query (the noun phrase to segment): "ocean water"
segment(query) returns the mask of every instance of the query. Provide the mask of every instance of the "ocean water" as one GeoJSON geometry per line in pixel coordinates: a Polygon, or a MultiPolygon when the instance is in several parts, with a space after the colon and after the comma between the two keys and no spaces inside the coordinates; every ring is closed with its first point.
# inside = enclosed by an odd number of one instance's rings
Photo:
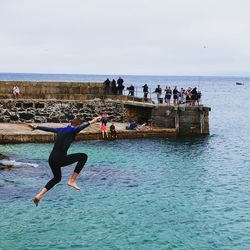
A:
{"type": "MultiPolygon", "coordinates": [[[[139,87],[146,82],[153,89],[157,84],[183,87],[198,86],[203,95],[203,104],[211,107],[210,118],[210,135],[206,137],[196,137],[126,140],[74,142],[69,152],[86,152],[89,157],[84,170],[79,177],[78,183],[81,188],[80,192],[71,189],[65,184],[73,169],[73,165],[63,168],[63,181],[50,191],[36,208],[32,203],[32,198],[49,179],[51,175],[47,159],[53,144],[28,144],[0,145],[0,152],[8,155],[15,161],[33,164],[0,171],[0,249],[151,249],[227,249],[246,250],[250,249],[250,135],[249,131],[250,115],[249,108],[250,78],[230,77],[122,76],[127,84],[133,83],[139,87]],[[243,82],[246,84],[238,87],[234,82],[243,82]]],[[[108,77],[117,79],[118,76],[56,75],[21,74],[0,74],[0,79],[27,80],[103,81],[108,77]]]]}

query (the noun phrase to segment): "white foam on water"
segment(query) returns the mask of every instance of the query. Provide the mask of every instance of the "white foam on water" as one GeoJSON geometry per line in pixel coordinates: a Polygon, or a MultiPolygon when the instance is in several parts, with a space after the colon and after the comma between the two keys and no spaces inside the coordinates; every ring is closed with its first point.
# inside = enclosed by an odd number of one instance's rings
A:
{"type": "Polygon", "coordinates": [[[18,162],[14,160],[1,160],[0,163],[0,167],[2,164],[2,167],[11,168],[11,167],[15,168],[24,167],[36,167],[34,168],[38,167],[38,164],[30,163],[22,162],[18,162]]]}

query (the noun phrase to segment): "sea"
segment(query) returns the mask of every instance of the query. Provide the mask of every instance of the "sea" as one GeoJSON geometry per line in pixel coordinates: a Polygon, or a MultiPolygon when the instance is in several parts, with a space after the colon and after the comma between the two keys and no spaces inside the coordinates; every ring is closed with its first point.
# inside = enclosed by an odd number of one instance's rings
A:
{"type": "MultiPolygon", "coordinates": [[[[211,250],[215,249],[236,250],[250,250],[250,242],[250,104],[249,100],[250,84],[250,77],[200,76],[139,76],[121,75],[126,86],[133,84],[139,89],[146,83],[153,89],[159,84],[164,88],[168,85],[179,88],[197,87],[202,93],[202,104],[212,108],[209,116],[210,132],[209,136],[147,139],[119,140],[109,141],[98,140],[72,143],[69,153],[84,152],[88,155],[88,160],[78,180],[81,191],[76,191],[65,185],[74,167],[74,165],[63,168],[63,180],[46,195],[36,208],[32,202],[33,197],[47,182],[52,176],[47,160],[53,145],[52,143],[33,143],[0,145],[0,153],[7,154],[14,163],[14,167],[0,170],[0,250],[19,249],[91,249],[95,250],[114,249],[158,250],[162,249],[189,250],[211,250]],[[236,85],[237,81],[245,85],[236,85]]],[[[24,74],[0,73],[0,80],[63,81],[94,81],[102,82],[106,79],[119,79],[117,75],[24,74]]]]}

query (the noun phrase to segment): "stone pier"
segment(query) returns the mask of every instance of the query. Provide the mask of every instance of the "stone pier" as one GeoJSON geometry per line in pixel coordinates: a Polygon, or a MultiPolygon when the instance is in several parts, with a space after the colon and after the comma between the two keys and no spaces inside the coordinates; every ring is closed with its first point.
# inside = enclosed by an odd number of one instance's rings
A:
{"type": "MultiPolygon", "coordinates": [[[[167,106],[164,104],[155,104],[150,101],[144,102],[142,98],[135,98],[122,95],[105,95],[103,89],[103,85],[99,83],[37,82],[0,81],[0,125],[8,123],[14,124],[31,123],[54,123],[59,124],[68,123],[70,115],[78,116],[84,120],[90,120],[92,117],[100,115],[105,111],[108,113],[109,121],[113,120],[116,123],[120,123],[125,124],[134,119],[139,124],[152,120],[153,129],[155,129],[153,133],[143,131],[131,134],[125,132],[121,129],[121,134],[120,138],[134,138],[157,137],[163,137],[172,135],[176,136],[185,135],[209,135],[209,112],[211,109],[202,105],[190,106],[184,104],[176,106],[167,106]],[[14,85],[18,85],[21,90],[21,99],[13,99],[11,92],[14,85]]],[[[0,128],[0,142],[8,142],[8,138],[21,137],[17,134],[5,136],[4,129],[0,128]]],[[[79,137],[83,139],[95,139],[100,138],[98,134],[91,133],[85,134],[79,137]]],[[[39,139],[42,134],[35,137],[32,135],[35,140],[41,141],[48,139],[39,139]]],[[[23,141],[33,141],[33,139],[23,139],[23,141]]]]}
{"type": "Polygon", "coordinates": [[[177,134],[182,135],[209,135],[209,112],[211,109],[202,105],[196,106],[189,106],[182,104],[183,105],[173,106],[159,105],[152,110],[151,118],[158,127],[167,128],[176,128],[177,134]]]}

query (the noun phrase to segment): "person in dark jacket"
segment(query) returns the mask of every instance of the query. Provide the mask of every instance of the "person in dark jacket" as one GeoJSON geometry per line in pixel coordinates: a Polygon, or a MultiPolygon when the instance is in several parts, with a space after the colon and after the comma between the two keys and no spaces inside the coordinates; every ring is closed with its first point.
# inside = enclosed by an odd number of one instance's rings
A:
{"type": "Polygon", "coordinates": [[[156,92],[157,96],[158,103],[162,103],[162,99],[161,96],[162,94],[162,90],[160,86],[161,85],[157,85],[157,87],[154,92],[155,94],[156,92]]]}
{"type": "Polygon", "coordinates": [[[177,88],[177,87],[176,85],[173,91],[173,93],[174,105],[177,105],[178,103],[179,92],[177,88]]]}
{"type": "Polygon", "coordinates": [[[169,105],[170,107],[170,103],[172,92],[172,91],[170,87],[171,86],[167,86],[165,90],[165,101],[168,107],[169,105]]]}
{"type": "Polygon", "coordinates": [[[118,95],[122,95],[123,94],[124,84],[123,86],[124,81],[120,76],[119,79],[117,81],[117,91],[118,95]]]}
{"type": "Polygon", "coordinates": [[[198,98],[198,94],[196,86],[195,88],[193,88],[191,92],[192,96],[191,98],[193,107],[196,103],[198,98]]]}
{"type": "Polygon", "coordinates": [[[104,92],[105,94],[109,94],[111,89],[111,85],[110,87],[111,83],[109,79],[110,78],[107,78],[104,82],[104,92]]]}
{"type": "Polygon", "coordinates": [[[116,81],[113,79],[111,83],[111,88],[112,94],[116,95],[117,93],[116,81]]]}
{"type": "Polygon", "coordinates": [[[127,90],[129,90],[128,96],[134,96],[135,87],[131,84],[128,88],[127,86],[127,90]]]}
{"type": "Polygon", "coordinates": [[[142,85],[144,96],[144,101],[146,102],[148,99],[147,98],[149,91],[148,86],[146,83],[143,87],[142,85]]]}
{"type": "Polygon", "coordinates": [[[29,124],[28,126],[34,130],[35,129],[43,130],[44,131],[56,133],[57,135],[52,152],[50,153],[49,160],[49,164],[51,169],[54,176],[36,196],[33,201],[37,207],[38,204],[45,194],[58,183],[61,181],[61,168],[65,166],[70,165],[77,162],[77,164],[72,175],[68,181],[67,184],[71,187],[77,190],[81,190],[76,183],[76,180],[80,172],[84,166],[87,160],[87,155],[83,153],[67,154],[68,149],[74,140],[76,135],[82,130],[92,124],[98,121],[102,117],[97,117],[89,122],[85,122],[81,124],[81,120],[78,118],[71,120],[71,124],[66,127],[60,128],[56,128],[46,127],[29,124]]]}
{"type": "Polygon", "coordinates": [[[111,137],[112,139],[116,139],[117,138],[117,134],[115,126],[113,121],[112,120],[110,127],[110,131],[111,137]]]}

